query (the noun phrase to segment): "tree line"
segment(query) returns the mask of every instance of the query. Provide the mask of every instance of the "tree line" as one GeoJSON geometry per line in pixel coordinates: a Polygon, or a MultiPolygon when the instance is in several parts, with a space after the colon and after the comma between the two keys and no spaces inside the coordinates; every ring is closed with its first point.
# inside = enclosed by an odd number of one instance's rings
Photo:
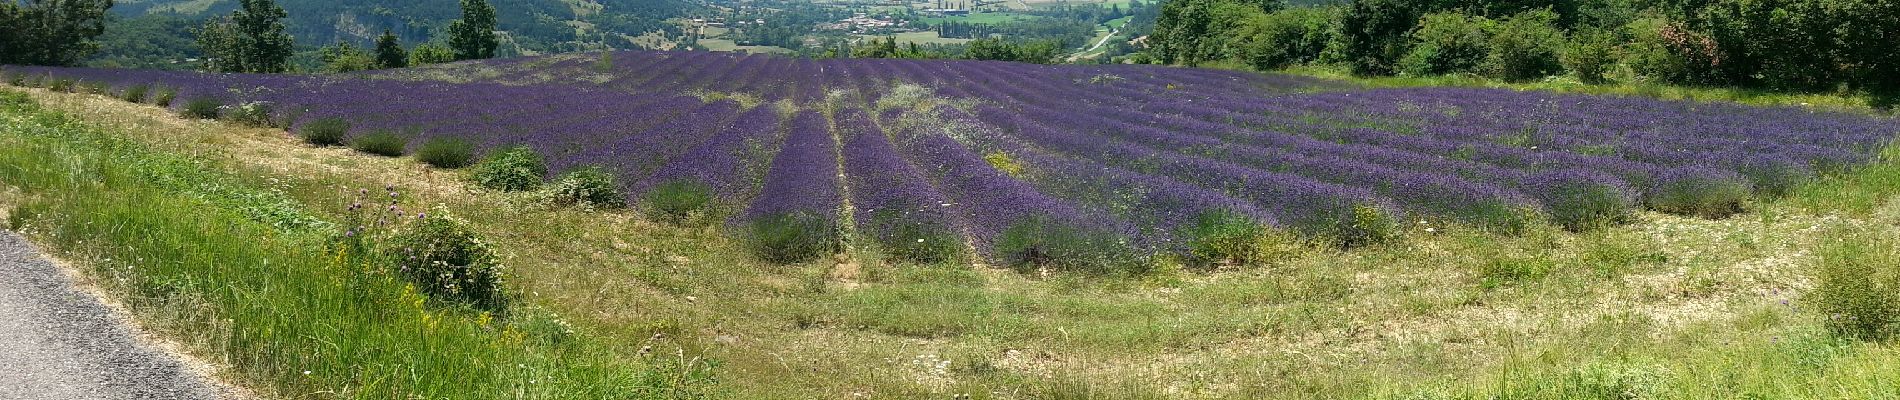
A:
{"type": "Polygon", "coordinates": [[[1702,86],[1728,86],[1786,91],[1860,93],[1871,95],[1879,106],[1893,106],[1900,93],[1900,1],[1879,0],[1355,0],[1341,6],[1289,7],[1277,0],[1172,0],[1162,5],[1147,51],[1153,62],[1193,65],[1211,62],[1238,62],[1266,71],[1298,65],[1338,65],[1362,76],[1472,74],[1516,82],[1569,74],[1584,82],[1647,82],[1702,86]]]}
{"type": "MultiPolygon", "coordinates": [[[[104,33],[108,10],[115,5],[112,0],[5,0],[0,4],[0,44],[0,64],[67,66],[77,65],[98,49],[97,38],[104,33]]],[[[286,30],[284,21],[289,15],[272,0],[240,0],[237,8],[229,15],[213,19],[193,30],[198,47],[205,55],[205,69],[214,72],[254,73],[282,73],[291,71],[294,39],[286,30]]],[[[496,10],[485,0],[460,0],[462,16],[448,26],[447,43],[423,43],[411,50],[403,48],[399,37],[387,30],[379,37],[373,50],[365,51],[346,43],[325,47],[320,53],[328,72],[344,72],[466,60],[493,58],[498,47],[496,10]]]]}

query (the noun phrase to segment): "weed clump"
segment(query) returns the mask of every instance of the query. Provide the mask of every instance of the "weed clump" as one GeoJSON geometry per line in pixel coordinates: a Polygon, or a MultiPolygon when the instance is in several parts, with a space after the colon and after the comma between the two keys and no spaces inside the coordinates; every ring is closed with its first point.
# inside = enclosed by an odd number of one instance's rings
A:
{"type": "Polygon", "coordinates": [[[222,106],[221,102],[212,98],[195,98],[187,101],[180,113],[185,117],[195,119],[216,119],[220,114],[220,110],[222,106]]]}
{"type": "Polygon", "coordinates": [[[474,161],[474,145],[466,140],[455,138],[434,138],[422,143],[414,153],[418,160],[427,164],[440,168],[452,169],[466,167],[474,161]]]}
{"type": "MultiPolygon", "coordinates": [[[[274,118],[275,107],[270,102],[246,102],[236,105],[227,107],[219,118],[252,127],[278,127],[274,118]]],[[[338,143],[323,144],[329,145],[338,143]]]]}
{"type": "Polygon", "coordinates": [[[711,188],[700,182],[684,180],[663,183],[648,190],[640,196],[640,202],[648,215],[657,220],[672,223],[683,223],[708,210],[713,206],[715,198],[711,188]]]}
{"type": "Polygon", "coordinates": [[[1826,314],[1826,324],[1831,331],[1843,337],[1872,341],[1884,341],[1900,336],[1900,253],[1895,250],[1900,244],[1890,239],[1874,238],[1864,234],[1846,236],[1843,240],[1830,244],[1822,250],[1817,275],[1817,284],[1811,295],[1821,311],[1826,314]]]}
{"type": "Polygon", "coordinates": [[[404,155],[409,139],[402,135],[388,131],[378,131],[360,135],[350,140],[350,147],[355,150],[370,154],[392,157],[399,157],[404,155]]]}
{"type": "Polygon", "coordinates": [[[1028,273],[1044,267],[1053,270],[1104,274],[1113,273],[1137,274],[1145,271],[1149,264],[1136,255],[1140,254],[1119,235],[1099,230],[1072,226],[1041,218],[1031,218],[1012,225],[999,235],[993,250],[997,258],[1019,272],[1028,273]]]}
{"type": "Polygon", "coordinates": [[[598,208],[620,208],[626,206],[626,198],[620,192],[613,175],[600,167],[588,167],[566,173],[547,188],[549,196],[554,203],[562,205],[580,205],[598,208]]]}
{"type": "Polygon", "coordinates": [[[1185,239],[1184,254],[1189,265],[1200,267],[1207,267],[1223,263],[1247,265],[1263,262],[1275,256],[1295,241],[1277,232],[1257,220],[1235,212],[1222,210],[1202,214],[1191,224],[1184,228],[1180,237],[1185,239]]]}
{"type": "Polygon", "coordinates": [[[504,311],[509,302],[502,286],[502,265],[488,245],[477,237],[462,221],[441,215],[424,215],[394,237],[388,254],[395,262],[397,272],[417,285],[418,289],[438,299],[460,302],[482,310],[497,312],[504,311]]]}
{"type": "Polygon", "coordinates": [[[75,87],[76,81],[72,79],[62,78],[51,78],[46,84],[46,88],[51,91],[58,92],[71,92],[75,87]]]}
{"type": "Polygon", "coordinates": [[[139,84],[128,87],[121,93],[120,98],[125,101],[135,103],[142,103],[150,92],[151,85],[147,84],[139,84]]]}
{"type": "Polygon", "coordinates": [[[1549,214],[1552,222],[1572,232],[1578,232],[1626,223],[1634,219],[1636,207],[1636,196],[1622,181],[1598,172],[1583,170],[1564,170],[1540,174],[1532,178],[1528,185],[1549,214]]]}
{"type": "Polygon", "coordinates": [[[526,146],[515,146],[495,152],[474,166],[470,176],[474,183],[485,188],[506,191],[523,191],[532,190],[540,186],[543,178],[548,172],[546,165],[542,157],[531,148],[526,146]]]}
{"type": "Polygon", "coordinates": [[[1648,201],[1650,207],[1660,212],[1709,218],[1721,218],[1742,212],[1752,192],[1752,186],[1747,178],[1735,172],[1701,167],[1685,167],[1669,171],[1659,177],[1657,185],[1651,192],[1648,201]]]}
{"type": "Polygon", "coordinates": [[[805,262],[834,253],[840,248],[842,235],[841,227],[831,218],[807,212],[795,212],[761,217],[746,224],[744,237],[747,243],[758,257],[769,262],[784,264],[805,262]]]}
{"type": "Polygon", "coordinates": [[[177,95],[177,90],[173,88],[160,86],[153,89],[153,92],[150,96],[153,104],[162,107],[169,107],[175,99],[177,95]]]}
{"type": "Polygon", "coordinates": [[[344,143],[346,135],[350,128],[350,123],[340,118],[322,118],[304,124],[300,130],[299,135],[306,143],[317,146],[329,146],[340,145],[344,143]]]}
{"type": "Polygon", "coordinates": [[[886,254],[897,259],[920,263],[936,263],[956,260],[965,253],[966,247],[962,235],[956,230],[934,218],[918,218],[902,210],[915,210],[923,207],[893,207],[861,215],[859,222],[859,233],[874,240],[886,254]]]}

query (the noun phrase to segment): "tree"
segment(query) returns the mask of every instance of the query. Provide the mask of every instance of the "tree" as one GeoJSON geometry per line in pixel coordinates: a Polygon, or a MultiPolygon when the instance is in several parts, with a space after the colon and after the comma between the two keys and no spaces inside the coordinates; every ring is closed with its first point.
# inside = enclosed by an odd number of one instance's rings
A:
{"type": "Polygon", "coordinates": [[[1340,23],[1340,31],[1343,55],[1354,73],[1360,75],[1390,75],[1396,71],[1396,63],[1408,50],[1406,34],[1411,30],[1422,13],[1411,0],[1354,0],[1348,8],[1340,23]]]}
{"type": "Polygon", "coordinates": [[[1418,76],[1472,72],[1485,62],[1489,52],[1491,35],[1495,22],[1485,17],[1471,16],[1456,12],[1443,12],[1425,15],[1414,30],[1407,34],[1410,49],[1396,64],[1397,72],[1418,76]]]}
{"type": "Polygon", "coordinates": [[[499,45],[495,32],[497,24],[495,9],[485,0],[461,0],[462,17],[449,25],[449,46],[455,51],[455,61],[493,58],[499,45]]]}
{"type": "Polygon", "coordinates": [[[113,0],[28,0],[23,3],[13,0],[0,1],[0,30],[0,64],[48,65],[63,66],[75,65],[96,51],[99,46],[94,40],[103,33],[107,10],[114,5],[113,0]]]}
{"type": "Polygon", "coordinates": [[[1149,40],[1158,56],[1164,63],[1180,63],[1192,66],[1201,62],[1225,59],[1238,55],[1238,51],[1229,48],[1228,34],[1256,15],[1277,11],[1283,6],[1279,0],[1173,0],[1163,4],[1155,23],[1154,31],[1149,40]]]}
{"type": "Polygon", "coordinates": [[[377,41],[375,50],[376,66],[380,68],[406,68],[409,63],[408,54],[403,48],[398,37],[386,29],[383,34],[377,41]]]}
{"type": "Polygon", "coordinates": [[[293,53],[293,41],[291,36],[285,32],[283,21],[287,16],[284,10],[271,0],[240,0],[239,8],[226,18],[210,21],[198,32],[200,46],[209,59],[207,67],[216,72],[281,73],[290,70],[289,60],[293,53]]]}

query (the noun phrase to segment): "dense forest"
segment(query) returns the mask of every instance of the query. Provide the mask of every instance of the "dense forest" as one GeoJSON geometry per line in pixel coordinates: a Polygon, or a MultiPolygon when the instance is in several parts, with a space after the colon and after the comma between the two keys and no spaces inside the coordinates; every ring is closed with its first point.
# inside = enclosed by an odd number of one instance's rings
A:
{"type": "Polygon", "coordinates": [[[1164,4],[1149,42],[1153,62],[1193,65],[1212,62],[1238,62],[1266,71],[1298,65],[1338,65],[1361,76],[1471,74],[1518,82],[1567,75],[1586,82],[1649,82],[1678,85],[1729,86],[1783,91],[1864,93],[1891,107],[1900,89],[1900,2],[1878,0],[1436,0],[1432,1],[1356,0],[1341,6],[1291,7],[1274,0],[1173,0],[1164,4]]]}

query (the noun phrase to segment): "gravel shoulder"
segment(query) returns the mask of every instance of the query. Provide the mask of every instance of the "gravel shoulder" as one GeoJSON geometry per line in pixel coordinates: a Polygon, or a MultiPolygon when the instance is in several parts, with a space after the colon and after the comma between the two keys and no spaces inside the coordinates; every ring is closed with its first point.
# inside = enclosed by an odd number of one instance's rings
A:
{"type": "Polygon", "coordinates": [[[27,240],[12,232],[0,230],[0,400],[107,399],[169,400],[176,399],[236,399],[237,395],[208,380],[176,357],[139,340],[136,330],[97,297],[78,288],[67,273],[40,254],[27,240]]]}

